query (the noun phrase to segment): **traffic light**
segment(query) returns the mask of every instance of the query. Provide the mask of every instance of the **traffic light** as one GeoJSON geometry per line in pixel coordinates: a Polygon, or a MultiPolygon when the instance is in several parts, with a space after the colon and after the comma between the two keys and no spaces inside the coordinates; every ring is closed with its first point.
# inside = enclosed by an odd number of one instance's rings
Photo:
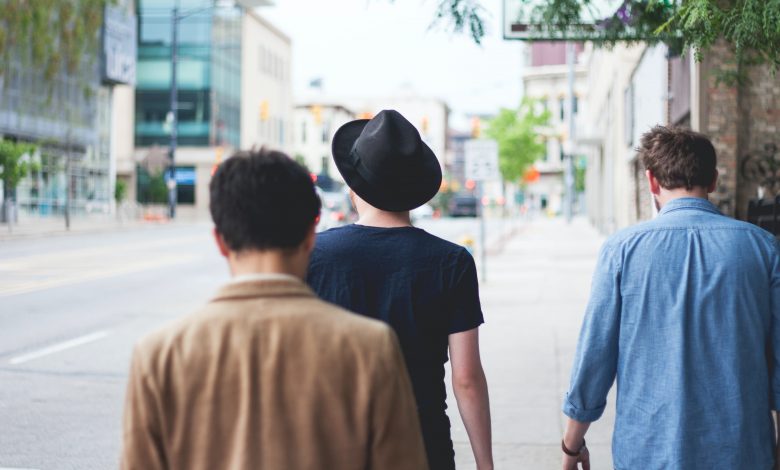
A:
{"type": "Polygon", "coordinates": [[[429,120],[427,116],[423,116],[422,120],[421,121],[421,129],[422,133],[427,133],[428,131],[429,124],[429,120]]]}
{"type": "Polygon", "coordinates": [[[370,112],[362,112],[357,115],[357,119],[371,119],[373,118],[373,114],[370,112]]]}
{"type": "Polygon", "coordinates": [[[269,104],[267,100],[263,100],[260,105],[260,120],[264,121],[268,120],[269,116],[269,104]]]}
{"type": "Polygon", "coordinates": [[[318,105],[312,105],[310,109],[310,113],[311,112],[315,122],[318,125],[322,123],[322,107],[318,105]]]}
{"type": "Polygon", "coordinates": [[[224,148],[221,146],[217,146],[215,149],[215,162],[213,166],[212,165],[211,176],[213,177],[222,161],[222,157],[224,152],[224,148]]]}
{"type": "Polygon", "coordinates": [[[475,139],[480,138],[481,134],[481,121],[479,117],[473,117],[471,121],[471,137],[475,139]]]}
{"type": "Polygon", "coordinates": [[[468,179],[467,181],[466,179],[465,185],[466,189],[470,190],[470,191],[475,189],[476,185],[476,183],[474,180],[470,179],[468,179]]]}

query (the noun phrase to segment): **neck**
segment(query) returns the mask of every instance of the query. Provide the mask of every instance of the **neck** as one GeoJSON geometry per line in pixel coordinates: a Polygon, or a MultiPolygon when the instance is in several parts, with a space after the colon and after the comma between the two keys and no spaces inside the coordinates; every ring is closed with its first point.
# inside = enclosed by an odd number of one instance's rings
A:
{"type": "Polygon", "coordinates": [[[356,223],[360,225],[387,228],[411,226],[410,211],[398,212],[393,212],[385,211],[374,208],[359,211],[359,219],[356,223]]]}
{"type": "Polygon", "coordinates": [[[289,252],[281,250],[267,250],[265,251],[250,251],[238,253],[230,252],[228,256],[228,262],[232,277],[241,275],[252,274],[285,274],[294,276],[300,279],[305,279],[307,263],[305,257],[297,252],[303,250],[297,250],[294,252],[289,252]]]}
{"type": "Polygon", "coordinates": [[[708,192],[706,188],[695,187],[689,190],[685,188],[669,189],[662,188],[656,196],[656,200],[659,210],[665,206],[665,205],[674,200],[684,198],[698,198],[708,200],[708,192]]]}

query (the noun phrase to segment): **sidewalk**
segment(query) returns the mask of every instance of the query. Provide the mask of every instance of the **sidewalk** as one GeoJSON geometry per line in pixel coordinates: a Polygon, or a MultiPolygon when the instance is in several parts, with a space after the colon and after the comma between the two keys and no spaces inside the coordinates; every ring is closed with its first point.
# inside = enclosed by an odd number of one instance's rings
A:
{"type": "MultiPolygon", "coordinates": [[[[570,226],[560,219],[545,219],[539,218],[524,225],[505,243],[500,251],[494,250],[488,258],[488,282],[480,287],[486,323],[481,329],[480,340],[483,361],[490,389],[495,464],[496,468],[540,470],[559,469],[561,459],[560,442],[565,422],[560,410],[563,396],[568,386],[569,375],[582,317],[589,293],[590,281],[598,250],[603,240],[583,219],[575,219],[570,226]]],[[[605,416],[593,425],[587,436],[594,470],[612,468],[610,445],[612,426],[614,419],[614,397],[610,396],[605,416]]],[[[449,409],[459,470],[475,468],[467,436],[458,414],[454,396],[449,389],[449,409]]]]}

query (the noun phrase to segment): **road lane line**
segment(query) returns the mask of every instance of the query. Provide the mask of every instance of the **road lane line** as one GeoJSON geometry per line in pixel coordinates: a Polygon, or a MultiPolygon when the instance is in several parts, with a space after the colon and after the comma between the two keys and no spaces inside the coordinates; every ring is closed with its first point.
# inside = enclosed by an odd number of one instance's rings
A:
{"type": "Polygon", "coordinates": [[[108,330],[102,330],[96,332],[59,343],[35,351],[12,358],[7,362],[12,365],[17,365],[51,354],[96,341],[105,337],[111,332],[108,330]]]}
{"type": "Polygon", "coordinates": [[[110,245],[98,247],[69,249],[62,251],[42,253],[35,253],[5,258],[0,259],[0,270],[11,270],[29,268],[36,268],[85,259],[90,260],[102,260],[104,256],[109,255],[128,252],[141,255],[147,253],[152,249],[166,248],[172,246],[178,247],[188,244],[201,242],[204,236],[201,234],[167,239],[138,242],[130,242],[114,245],[110,245]]]}
{"type": "MultiPolygon", "coordinates": [[[[107,269],[97,265],[88,267],[83,267],[70,273],[54,274],[51,269],[44,274],[52,278],[46,279],[24,281],[6,285],[0,285],[0,297],[5,297],[90,281],[99,280],[121,275],[129,274],[181,264],[197,259],[195,254],[183,254],[181,255],[159,256],[155,259],[144,261],[126,262],[122,265],[112,269],[107,269]]],[[[4,280],[0,276],[0,281],[4,280]]]]}

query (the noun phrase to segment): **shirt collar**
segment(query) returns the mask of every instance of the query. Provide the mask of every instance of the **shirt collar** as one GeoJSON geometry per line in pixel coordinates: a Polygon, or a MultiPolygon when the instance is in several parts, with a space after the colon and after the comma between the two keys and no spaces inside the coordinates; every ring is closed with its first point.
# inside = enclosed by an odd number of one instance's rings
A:
{"type": "Polygon", "coordinates": [[[700,210],[717,214],[721,214],[721,213],[716,206],[706,199],[694,197],[684,197],[680,198],[674,199],[666,203],[660,211],[658,215],[660,216],[670,212],[687,209],[700,210]]]}
{"type": "Polygon", "coordinates": [[[281,273],[252,273],[250,274],[244,274],[233,277],[229,282],[229,284],[233,284],[251,281],[288,281],[292,280],[300,283],[300,279],[292,275],[281,273]]]}

